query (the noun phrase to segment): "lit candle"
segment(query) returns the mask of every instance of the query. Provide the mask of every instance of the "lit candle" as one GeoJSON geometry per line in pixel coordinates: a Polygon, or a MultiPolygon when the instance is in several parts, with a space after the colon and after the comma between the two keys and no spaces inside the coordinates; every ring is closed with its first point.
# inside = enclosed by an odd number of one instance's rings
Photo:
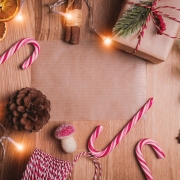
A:
{"type": "Polygon", "coordinates": [[[7,140],[13,144],[15,146],[16,146],[17,149],[21,151],[23,150],[23,146],[20,144],[19,144],[12,139],[13,138],[7,137],[7,140]]]}

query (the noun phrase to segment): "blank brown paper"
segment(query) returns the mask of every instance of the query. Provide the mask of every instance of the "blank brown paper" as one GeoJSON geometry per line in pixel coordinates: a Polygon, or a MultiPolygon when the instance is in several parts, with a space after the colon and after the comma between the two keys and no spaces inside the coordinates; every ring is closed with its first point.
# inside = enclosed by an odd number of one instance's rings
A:
{"type": "Polygon", "coordinates": [[[41,47],[41,52],[38,58],[32,66],[32,86],[40,90],[48,97],[51,102],[51,120],[63,120],[67,121],[74,120],[105,120],[130,119],[145,102],[146,100],[146,62],[139,58],[123,52],[112,47],[104,47],[100,41],[95,40],[81,41],[79,45],[71,45],[59,40],[57,41],[47,41],[39,42],[41,47]]]}

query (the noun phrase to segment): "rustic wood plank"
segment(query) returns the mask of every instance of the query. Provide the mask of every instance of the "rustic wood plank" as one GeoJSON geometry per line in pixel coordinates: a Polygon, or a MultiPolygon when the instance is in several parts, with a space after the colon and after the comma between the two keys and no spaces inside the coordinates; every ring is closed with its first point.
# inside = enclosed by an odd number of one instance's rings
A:
{"type": "MultiPolygon", "coordinates": [[[[180,67],[179,69],[180,52],[175,44],[167,62],[157,65],[147,63],[147,100],[150,96],[155,98],[155,103],[147,115],[146,120],[140,121],[113,151],[107,157],[100,159],[103,170],[103,179],[110,179],[139,180],[144,179],[143,174],[139,167],[134,154],[134,148],[137,142],[141,139],[147,137],[151,138],[157,142],[162,148],[166,154],[166,158],[161,160],[157,159],[151,149],[147,146],[143,148],[143,154],[153,174],[154,179],[173,180],[178,180],[180,177],[179,165],[180,167],[180,146],[175,138],[177,137],[180,127],[180,113],[179,109],[180,105],[179,97],[180,91],[180,67]]],[[[104,129],[100,136],[95,143],[95,147],[100,150],[107,145],[111,141],[127,122],[127,120],[93,121],[94,122],[84,121],[75,121],[71,122],[76,128],[75,138],[78,144],[77,150],[72,154],[67,154],[62,151],[58,141],[53,136],[53,132],[56,126],[67,121],[50,121],[39,133],[33,134],[26,134],[14,131],[5,120],[5,105],[7,101],[7,97],[15,90],[25,86],[30,86],[31,78],[30,70],[23,71],[17,68],[32,50],[29,46],[24,47],[5,63],[0,66],[0,78],[1,82],[0,95],[0,122],[4,123],[11,132],[10,136],[18,142],[25,144],[25,149],[21,154],[9,143],[5,143],[7,151],[6,161],[0,169],[0,179],[11,179],[16,180],[20,179],[29,158],[35,147],[39,148],[48,153],[58,158],[71,161],[80,152],[87,151],[87,142],[90,135],[96,126],[100,124],[104,126],[104,129]]],[[[61,38],[61,21],[53,14],[49,16],[48,8],[43,5],[50,2],[47,0],[40,1],[25,1],[24,10],[27,10],[27,18],[26,25],[21,24],[17,26],[16,22],[13,21],[8,23],[8,31],[6,39],[0,43],[1,47],[0,52],[2,54],[13,43],[23,37],[29,36],[34,37],[38,40],[52,40],[61,38]],[[36,32],[34,29],[34,11],[36,5],[36,19],[36,32]]],[[[114,23],[120,8],[120,2],[116,0],[108,4],[114,17],[114,22],[105,14],[100,15],[105,7],[100,4],[105,2],[101,0],[94,4],[95,12],[98,11],[100,16],[97,16],[96,23],[99,24],[100,30],[109,32],[114,23]],[[101,18],[105,15],[105,23],[104,25],[101,18]],[[98,7],[103,7],[100,11],[98,7]]],[[[74,179],[92,179],[94,172],[94,167],[91,161],[85,158],[81,158],[77,163],[73,172],[74,179]]],[[[82,27],[81,38],[92,38],[89,32],[87,21],[82,27]]],[[[85,13],[84,21],[88,17],[87,8],[83,1],[83,6],[85,13]]]]}
{"type": "Polygon", "coordinates": [[[179,103],[179,94],[180,90],[179,77],[179,66],[180,52],[176,44],[175,44],[166,62],[155,66],[155,65],[148,63],[147,66],[147,97],[153,96],[155,99],[155,103],[152,111],[148,116],[147,120],[146,137],[149,137],[157,141],[164,151],[166,156],[166,158],[160,161],[153,157],[151,159],[148,153],[146,155],[146,159],[148,159],[149,166],[152,170],[155,179],[179,179],[180,173],[177,169],[180,165],[180,156],[179,151],[180,153],[180,147],[176,138],[178,135],[180,125],[179,116],[180,118],[179,103]],[[158,163],[158,166],[155,165],[158,163]]]}
{"type": "MultiPolygon", "coordinates": [[[[21,64],[27,59],[32,52],[33,48],[31,45],[26,45],[20,49],[4,63],[0,66],[0,79],[1,83],[0,96],[0,100],[1,104],[6,103],[7,99],[10,95],[14,91],[23,87],[30,86],[31,80],[31,69],[29,68],[25,71],[20,68],[21,64]]],[[[30,37],[34,38],[35,33],[34,32],[35,26],[34,19],[34,15],[33,11],[34,7],[34,0],[32,1],[25,1],[23,7],[22,12],[24,19],[22,22],[18,22],[15,18],[7,23],[7,32],[6,36],[4,40],[0,42],[0,54],[2,54],[7,50],[15,43],[21,39],[23,38],[30,37]]]]}
{"type": "MultiPolygon", "coordinates": [[[[0,93],[0,123],[4,124],[10,133],[10,137],[12,137],[15,141],[20,142],[24,144],[25,148],[23,152],[18,152],[12,144],[5,141],[6,153],[6,157],[5,161],[0,169],[0,179],[21,179],[22,174],[28,161],[35,147],[36,138],[35,140],[35,134],[25,134],[21,132],[18,132],[11,128],[7,121],[5,117],[6,112],[5,108],[8,98],[15,90],[28,86],[30,86],[31,82],[31,70],[30,68],[24,71],[19,67],[25,59],[31,54],[33,48],[29,45],[25,45],[27,46],[23,47],[18,51],[3,64],[0,67],[0,86],[1,84],[0,93]]],[[[34,32],[35,28],[34,17],[33,8],[34,10],[34,0],[30,1],[25,1],[22,11],[24,19],[24,22],[19,22],[14,19],[7,23],[7,27],[8,29],[7,34],[4,40],[0,42],[0,54],[4,53],[7,50],[15,43],[19,40],[26,37],[30,37],[34,38],[35,33],[34,32]]]]}
{"type": "Polygon", "coordinates": [[[17,148],[10,143],[6,141],[8,140],[3,141],[6,149],[6,155],[4,163],[3,163],[1,168],[0,166],[0,179],[4,180],[5,179],[12,179],[16,180],[21,179],[23,173],[25,169],[27,163],[36,146],[35,141],[36,143],[36,138],[35,134],[29,134],[21,132],[17,132],[11,128],[12,129],[8,128],[9,132],[10,132],[9,136],[17,142],[22,144],[24,147],[23,151],[21,152],[16,149],[17,148]]]}
{"type": "MultiPolygon", "coordinates": [[[[64,22],[62,16],[59,15],[54,13],[51,13],[49,7],[46,5],[51,4],[52,4],[57,1],[55,1],[43,0],[39,1],[35,1],[35,39],[40,41],[43,40],[52,40],[59,39],[63,38],[63,24],[64,22]]],[[[56,8],[57,11],[64,11],[64,5],[63,5],[56,8]]]]}

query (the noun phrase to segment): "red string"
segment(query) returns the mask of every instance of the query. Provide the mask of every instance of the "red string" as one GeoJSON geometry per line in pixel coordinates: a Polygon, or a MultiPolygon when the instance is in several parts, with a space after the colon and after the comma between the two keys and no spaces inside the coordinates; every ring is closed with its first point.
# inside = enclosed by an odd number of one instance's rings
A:
{"type": "Polygon", "coordinates": [[[161,15],[162,15],[169,18],[170,19],[179,23],[180,23],[180,20],[176,19],[178,18],[173,17],[168,14],[166,14],[158,10],[158,9],[165,8],[173,9],[179,11],[180,11],[180,8],[178,8],[171,6],[162,6],[156,7],[157,3],[160,0],[154,0],[152,6],[147,6],[149,5],[138,3],[132,2],[128,2],[126,3],[130,4],[146,8],[150,9],[150,12],[147,18],[145,23],[141,28],[139,32],[137,45],[136,46],[133,53],[131,54],[135,54],[137,52],[144,34],[144,32],[147,27],[148,23],[150,20],[151,17],[152,19],[152,20],[157,30],[157,34],[164,35],[168,37],[176,39],[180,39],[180,37],[172,36],[164,32],[166,29],[166,25],[161,15]],[[157,24],[156,20],[160,21],[159,22],[159,24],[157,24]]]}
{"type": "Polygon", "coordinates": [[[72,171],[74,166],[78,159],[82,156],[87,156],[91,158],[94,164],[95,168],[95,173],[93,179],[94,180],[98,179],[99,180],[101,179],[102,175],[102,168],[98,158],[89,152],[82,152],[80,153],[75,157],[73,161],[72,166],[69,173],[69,180],[73,179],[72,178],[72,171]]]}

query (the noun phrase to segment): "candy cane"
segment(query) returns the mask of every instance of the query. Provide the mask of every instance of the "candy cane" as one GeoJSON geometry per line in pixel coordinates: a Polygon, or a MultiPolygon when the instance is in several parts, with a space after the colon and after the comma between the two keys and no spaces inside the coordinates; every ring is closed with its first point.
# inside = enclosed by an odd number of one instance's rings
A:
{"type": "Polygon", "coordinates": [[[155,152],[158,158],[164,158],[165,156],[165,155],[162,150],[156,142],[150,139],[143,139],[139,141],[137,145],[135,150],[137,159],[144,173],[147,180],[153,180],[152,174],[151,173],[142,155],[142,154],[141,150],[143,146],[147,144],[151,146],[155,152]]]}
{"type": "Polygon", "coordinates": [[[152,106],[153,102],[153,98],[150,98],[146,103],[128,123],[120,132],[114,139],[105,149],[101,151],[97,151],[94,147],[94,142],[99,135],[103,129],[103,127],[101,125],[97,126],[95,130],[92,134],[88,142],[88,148],[91,153],[97,157],[101,157],[105,156],[111,152],[120,142],[122,139],[131,129],[143,115],[143,114],[147,112],[150,107],[152,106]]]}
{"type": "Polygon", "coordinates": [[[34,46],[34,50],[32,54],[22,65],[22,69],[25,69],[29,67],[35,60],[37,58],[40,51],[40,47],[39,45],[34,39],[30,38],[25,38],[21,40],[16,43],[8,50],[1,56],[0,57],[0,64],[4,63],[7,59],[11,56],[19,49],[20,49],[21,46],[28,44],[32,44],[34,46]]]}

